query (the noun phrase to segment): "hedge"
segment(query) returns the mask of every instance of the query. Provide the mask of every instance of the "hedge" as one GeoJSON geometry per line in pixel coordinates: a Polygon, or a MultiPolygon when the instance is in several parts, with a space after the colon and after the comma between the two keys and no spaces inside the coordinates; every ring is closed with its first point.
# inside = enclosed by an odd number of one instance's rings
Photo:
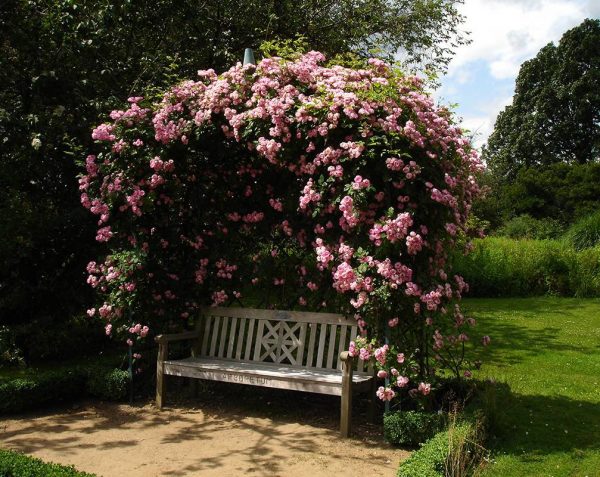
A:
{"type": "Polygon", "coordinates": [[[468,296],[489,297],[555,295],[564,296],[591,297],[600,296],[600,246],[578,251],[565,241],[549,240],[512,239],[500,237],[489,237],[475,241],[473,251],[469,256],[458,255],[454,257],[455,265],[454,271],[465,278],[471,289],[468,296]]]}
{"type": "Polygon", "coordinates": [[[65,466],[53,463],[46,463],[39,459],[12,451],[0,449],[0,477],[95,477],[95,474],[91,474],[77,471],[73,466],[65,466]]]}
{"type": "Polygon", "coordinates": [[[445,419],[443,414],[438,414],[415,411],[405,411],[389,413],[384,416],[384,436],[387,442],[394,445],[415,446],[422,444],[432,437],[443,428],[445,419]]]}
{"type": "Polygon", "coordinates": [[[470,475],[479,464],[482,454],[483,448],[480,444],[480,437],[475,424],[465,421],[457,424],[451,425],[449,429],[438,433],[424,444],[407,459],[401,463],[397,473],[397,477],[437,477],[470,475]]]}
{"type": "Polygon", "coordinates": [[[108,400],[119,400],[124,398],[127,394],[129,382],[128,372],[99,365],[89,365],[87,366],[76,366],[45,370],[38,370],[33,374],[15,378],[0,380],[0,414],[19,412],[63,401],[71,401],[89,395],[108,400]]]}

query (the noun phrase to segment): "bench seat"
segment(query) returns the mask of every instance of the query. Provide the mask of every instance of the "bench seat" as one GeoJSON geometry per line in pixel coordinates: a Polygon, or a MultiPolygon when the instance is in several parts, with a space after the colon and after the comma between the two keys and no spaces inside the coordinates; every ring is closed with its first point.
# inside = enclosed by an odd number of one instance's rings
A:
{"type": "MultiPolygon", "coordinates": [[[[164,361],[165,374],[202,379],[254,385],[265,387],[311,392],[341,396],[342,390],[342,373],[336,370],[301,368],[272,363],[256,362],[242,362],[230,360],[191,357],[185,359],[164,361]]],[[[358,391],[365,391],[370,388],[372,377],[367,375],[353,374],[352,378],[353,388],[358,391]]]]}

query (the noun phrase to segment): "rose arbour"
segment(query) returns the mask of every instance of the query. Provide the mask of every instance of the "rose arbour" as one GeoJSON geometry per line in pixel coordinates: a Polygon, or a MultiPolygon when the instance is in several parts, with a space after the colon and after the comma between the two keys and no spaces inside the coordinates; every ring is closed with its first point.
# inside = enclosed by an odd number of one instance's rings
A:
{"type": "Polygon", "coordinates": [[[213,70],[199,71],[199,81],[186,81],[170,89],[159,103],[151,104],[140,97],[129,98],[128,108],[110,113],[111,121],[93,130],[99,152],[86,158],[86,174],[80,178],[82,204],[98,217],[97,241],[105,242],[110,253],[98,263],[90,262],[88,282],[99,292],[100,304],[88,313],[103,320],[107,333],[121,336],[130,346],[150,335],[189,325],[201,305],[242,304],[342,312],[355,318],[362,334],[348,350],[359,359],[373,360],[389,384],[376,393],[386,401],[403,392],[416,396],[429,394],[437,375],[469,373],[464,347],[474,320],[465,318],[456,302],[468,285],[451,271],[448,250],[469,245],[466,224],[473,198],[480,192],[475,177],[483,166],[447,110],[436,106],[417,77],[405,76],[375,58],[359,69],[326,64],[322,54],[312,51],[291,62],[269,57],[256,65],[237,65],[219,76],[213,70]]]}

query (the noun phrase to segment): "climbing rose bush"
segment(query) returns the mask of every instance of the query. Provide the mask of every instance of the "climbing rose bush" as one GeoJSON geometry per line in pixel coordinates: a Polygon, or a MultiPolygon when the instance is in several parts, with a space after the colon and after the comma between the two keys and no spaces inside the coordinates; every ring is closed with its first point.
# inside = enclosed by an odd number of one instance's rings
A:
{"type": "Polygon", "coordinates": [[[374,58],[360,70],[326,63],[322,53],[310,52],[291,62],[269,57],[255,66],[238,64],[219,76],[212,70],[198,71],[199,81],[186,81],[170,89],[157,104],[132,96],[126,109],[111,112],[111,120],[92,131],[99,151],[85,160],[86,174],[80,178],[81,203],[98,217],[97,241],[105,242],[109,251],[103,260],[88,263],[88,283],[98,291],[101,301],[87,313],[103,320],[107,334],[120,336],[131,346],[151,335],[191,325],[201,306],[252,305],[342,312],[355,318],[362,335],[350,345],[349,354],[376,363],[380,376],[390,383],[376,394],[387,401],[403,390],[412,395],[427,395],[439,374],[469,375],[469,364],[464,355],[473,319],[464,317],[457,303],[468,284],[452,273],[447,251],[458,247],[469,249],[467,218],[479,188],[475,178],[483,165],[447,109],[440,107],[423,91],[421,79],[404,75],[374,58]]]}

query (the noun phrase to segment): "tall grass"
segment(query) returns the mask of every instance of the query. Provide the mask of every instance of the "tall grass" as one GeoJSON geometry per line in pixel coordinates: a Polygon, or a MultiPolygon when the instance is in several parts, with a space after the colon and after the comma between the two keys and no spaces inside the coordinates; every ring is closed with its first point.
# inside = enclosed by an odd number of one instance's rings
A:
{"type": "Polygon", "coordinates": [[[455,272],[464,277],[471,287],[470,296],[488,297],[552,295],[586,297],[600,296],[600,246],[578,251],[566,241],[521,239],[517,240],[501,237],[489,237],[475,242],[473,252],[467,256],[458,255],[454,256],[455,272]]]}

